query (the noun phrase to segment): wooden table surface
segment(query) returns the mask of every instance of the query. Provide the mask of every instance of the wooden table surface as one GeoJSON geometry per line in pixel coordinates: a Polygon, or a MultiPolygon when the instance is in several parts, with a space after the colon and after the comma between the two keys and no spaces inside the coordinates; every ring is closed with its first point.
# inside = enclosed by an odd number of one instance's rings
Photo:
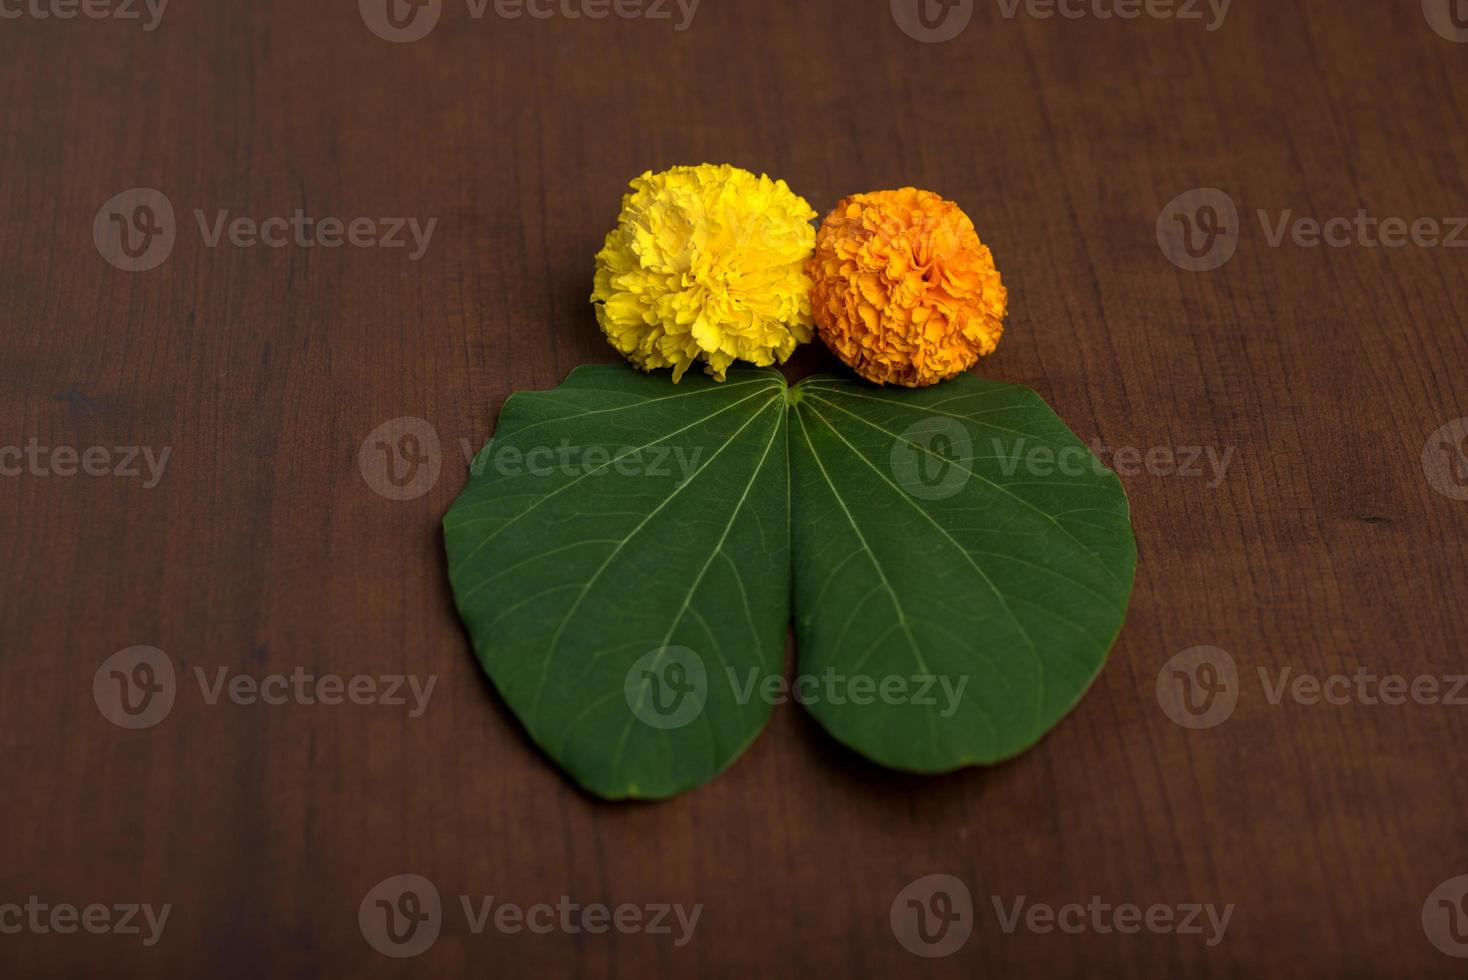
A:
{"type": "MultiPolygon", "coordinates": [[[[704,0],[696,9],[628,0],[599,20],[597,0],[558,0],[545,19],[448,0],[428,35],[404,44],[379,37],[428,25],[378,3],[174,2],[161,16],[59,19],[67,0],[0,2],[0,379],[1,614],[0,973],[12,976],[1461,976],[1468,863],[1468,689],[1452,694],[1468,648],[1468,427],[1468,250],[1441,243],[1468,210],[1468,52],[1446,3],[1237,0],[1220,24],[1206,4],[1143,7],[1135,20],[1071,0],[1072,19],[997,0],[926,10],[934,41],[911,0],[704,0]],[[1005,339],[980,372],[1037,388],[1081,437],[1118,452],[1141,553],[1129,619],[1105,669],[1078,709],[1032,752],[997,768],[915,779],[866,765],[788,704],[735,767],[698,791],[657,805],[607,805],[581,793],[537,752],[480,674],[450,601],[439,524],[510,392],[553,387],[577,364],[614,360],[588,305],[592,261],[628,179],[652,167],[726,161],[784,178],[822,213],[847,193],[914,183],[961,202],[993,249],[1012,298],[1005,339]],[[473,931],[460,905],[492,894],[499,903],[702,904],[694,934],[473,931]],[[296,674],[434,679],[427,706],[240,702],[211,684],[296,674]],[[911,881],[952,874],[971,892],[972,934],[951,956],[917,957],[898,941],[888,913],[911,881]],[[422,874],[443,898],[441,935],[415,959],[380,955],[357,917],[379,881],[422,874]],[[1088,911],[1075,933],[1002,923],[1020,898],[1030,905],[1234,905],[1225,933],[1109,929],[1088,911]],[[221,214],[260,221],[297,212],[379,233],[436,220],[426,248],[282,244],[212,235],[221,214]],[[167,715],[135,730],[107,703],[113,655],[142,645],[161,649],[176,676],[167,715]],[[1212,646],[1232,715],[1175,723],[1174,656],[1212,646]],[[401,493],[373,473],[369,434],[389,423],[438,437],[401,493]],[[170,905],[162,934],[56,929],[55,906],[170,905]],[[1438,697],[1387,698],[1358,672],[1438,684],[1438,697]],[[1308,687],[1275,693],[1282,670],[1345,695],[1313,704],[1308,687]],[[1308,223],[1334,218],[1334,244],[1312,247],[1308,223]],[[1197,263],[1163,244],[1190,229],[1197,263]]],[[[809,347],[790,366],[803,373],[834,363],[809,347]]]]}

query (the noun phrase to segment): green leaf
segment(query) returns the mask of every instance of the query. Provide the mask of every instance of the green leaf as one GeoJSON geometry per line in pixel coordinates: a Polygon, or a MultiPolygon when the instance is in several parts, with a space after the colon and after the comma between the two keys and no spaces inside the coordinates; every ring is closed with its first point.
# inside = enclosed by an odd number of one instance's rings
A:
{"type": "Polygon", "coordinates": [[[468,486],[444,520],[451,584],[479,660],[534,740],[583,787],[607,798],[661,798],[696,787],[732,764],[791,690],[837,738],[882,764],[925,773],[997,761],[1030,747],[1075,704],[1100,668],[1124,618],[1135,567],[1135,545],[1122,486],[1031,390],[967,376],[919,391],[878,388],[823,375],[789,389],[775,370],[735,370],[722,385],[692,374],[679,385],[617,365],[577,369],[553,392],[513,395],[505,404],[493,440],[476,456],[468,486]],[[792,567],[799,675],[788,689],[780,676],[792,594],[792,567]]]}
{"type": "Polygon", "coordinates": [[[468,486],[444,519],[451,585],[481,664],[537,744],[587,790],[608,798],[661,798],[698,786],[725,768],[749,745],[770,716],[772,704],[727,679],[763,683],[781,672],[789,617],[790,580],[787,421],[784,379],[775,370],[733,370],[722,385],[691,373],[675,388],[664,375],[645,375],[617,365],[578,368],[554,391],[512,395],[502,410],[494,437],[475,458],[468,486]]]}
{"type": "Polygon", "coordinates": [[[881,764],[924,773],[1004,760],[1032,746],[1075,705],[1099,671],[1125,617],[1137,556],[1124,489],[1038,396],[1026,388],[965,376],[921,390],[880,389],[832,377],[810,378],[794,391],[790,443],[793,476],[795,617],[799,671],[820,681],[807,707],[836,738],[881,764]]]}

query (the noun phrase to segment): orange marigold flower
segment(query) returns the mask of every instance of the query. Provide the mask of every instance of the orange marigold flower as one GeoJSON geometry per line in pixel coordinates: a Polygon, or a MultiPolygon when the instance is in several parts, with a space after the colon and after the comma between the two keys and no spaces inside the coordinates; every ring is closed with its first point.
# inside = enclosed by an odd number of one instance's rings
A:
{"type": "Polygon", "coordinates": [[[869,381],[918,388],[958,375],[995,349],[1002,333],[1008,298],[988,247],[981,242],[971,221],[957,205],[934,193],[912,188],[848,196],[827,216],[817,235],[816,250],[809,263],[814,318],[823,341],[840,359],[869,381]]]}

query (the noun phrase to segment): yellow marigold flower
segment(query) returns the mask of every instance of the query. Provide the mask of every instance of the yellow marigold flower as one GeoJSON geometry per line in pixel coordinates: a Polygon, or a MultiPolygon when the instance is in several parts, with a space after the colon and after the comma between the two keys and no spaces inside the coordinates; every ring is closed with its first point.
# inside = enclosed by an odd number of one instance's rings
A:
{"type": "Polygon", "coordinates": [[[1008,297],[988,247],[982,244],[971,221],[957,205],[930,191],[908,188],[853,195],[840,202],[823,222],[809,267],[813,286],[813,313],[821,339],[840,359],[869,381],[918,388],[958,375],[996,348],[1003,329],[1008,297]]]}
{"type": "Polygon", "coordinates": [[[814,210],[784,183],[731,166],[680,166],[658,174],[648,172],[632,181],[617,223],[597,255],[593,302],[599,324],[614,347],[644,371],[671,366],[675,383],[695,361],[705,361],[707,372],[720,381],[736,358],[763,366],[787,360],[798,343],[811,340],[810,282],[803,270],[814,244],[814,210]]]}

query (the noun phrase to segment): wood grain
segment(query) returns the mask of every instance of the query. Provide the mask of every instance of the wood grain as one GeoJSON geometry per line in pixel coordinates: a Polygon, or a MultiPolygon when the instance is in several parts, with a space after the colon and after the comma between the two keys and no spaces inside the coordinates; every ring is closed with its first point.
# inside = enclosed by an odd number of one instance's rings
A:
{"type": "MultiPolygon", "coordinates": [[[[159,943],[123,935],[0,934],[0,972],[15,976],[1004,976],[1455,976],[1463,966],[1427,941],[1421,910],[1435,886],[1468,870],[1464,706],[1270,703],[1257,673],[1438,675],[1468,673],[1468,502],[1434,491],[1421,457],[1429,435],[1468,412],[1468,250],[1271,245],[1255,212],[1414,218],[1468,215],[1468,48],[1433,33],[1417,3],[1237,2],[1216,32],[1199,21],[1038,18],[981,1],[965,33],[941,45],[912,40],[882,0],[704,0],[686,31],[667,20],[472,17],[453,0],[428,38],[396,45],[372,35],[352,3],[177,1],[153,32],[121,20],[0,19],[0,420],[0,445],[169,448],[163,480],[30,473],[0,477],[1,902],[173,904],[159,943]],[[479,447],[511,391],[554,386],[574,365],[611,358],[587,304],[591,262],[628,179],[650,167],[723,160],[784,177],[820,211],[854,191],[915,183],[960,201],[995,252],[1013,303],[1006,338],[982,373],[1036,387],[1082,437],[1114,448],[1207,447],[1234,455],[1223,479],[1142,471],[1126,476],[1142,558],[1131,613],[1108,667],[1075,713],[1033,752],[995,769],[920,780],[866,766],[789,705],[736,767],[703,789],[663,805],[607,806],[581,795],[536,752],[479,674],[449,601],[438,522],[466,478],[461,446],[479,447]],[[504,902],[702,903],[695,936],[471,933],[455,897],[493,895],[504,902]],[[438,686],[421,718],[388,706],[206,703],[194,671],[434,676],[438,686]],[[1003,932],[990,901],[1081,902],[1235,904],[1221,944],[1197,935],[1003,932]],[[429,249],[207,247],[192,215],[437,218],[429,249]],[[376,882],[409,871],[432,879],[447,904],[442,936],[416,960],[379,956],[358,931],[357,907],[376,882]],[[1238,252],[1221,270],[1193,274],[1167,262],[1154,235],[1163,204],[1195,186],[1225,189],[1241,210],[1238,252]],[[972,939],[946,959],[915,958],[893,937],[888,909],[903,886],[933,872],[963,879],[978,909],[972,939]],[[167,652],[180,676],[175,707],[158,726],[129,732],[106,721],[92,697],[93,674],[112,653],[143,643],[167,652]],[[155,270],[128,274],[102,260],[91,227],[102,202],[134,186],[160,189],[178,212],[174,252],[155,270]],[[1226,648],[1239,665],[1241,700],[1222,726],[1189,731],[1161,711],[1154,684],[1169,658],[1199,644],[1226,648]],[[364,481],[358,455],[369,432],[403,416],[425,419],[442,439],[441,476],[422,497],[387,500],[364,481]]],[[[830,366],[812,347],[792,370],[830,366]]]]}

